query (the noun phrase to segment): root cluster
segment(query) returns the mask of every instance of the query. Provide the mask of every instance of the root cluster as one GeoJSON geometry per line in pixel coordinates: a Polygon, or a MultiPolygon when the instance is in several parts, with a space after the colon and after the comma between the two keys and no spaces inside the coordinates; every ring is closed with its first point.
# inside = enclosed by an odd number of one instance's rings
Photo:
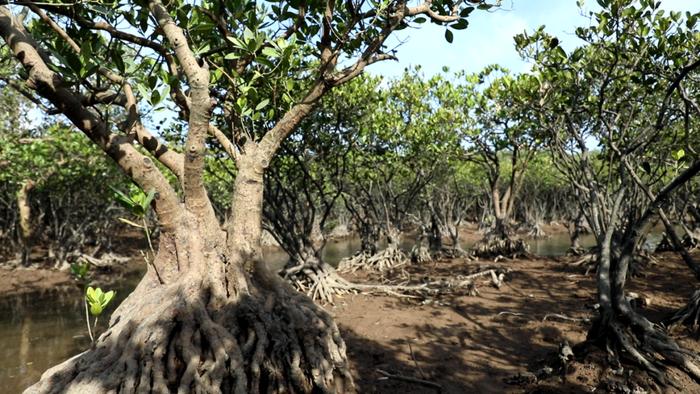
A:
{"type": "Polygon", "coordinates": [[[542,229],[540,222],[535,224],[531,225],[527,233],[527,235],[533,238],[537,239],[541,239],[547,237],[547,236],[546,232],[542,229]]]}
{"type": "Polygon", "coordinates": [[[512,258],[527,256],[529,255],[529,246],[521,239],[512,239],[508,237],[488,237],[474,245],[473,250],[476,256],[483,258],[494,258],[500,256],[504,256],[512,258]]]}
{"type": "Polygon", "coordinates": [[[591,272],[596,272],[598,265],[598,257],[597,253],[590,252],[588,253],[583,253],[578,255],[579,259],[570,264],[574,267],[578,267],[584,269],[585,269],[585,275],[587,275],[591,272]]]}
{"type": "Polygon", "coordinates": [[[355,392],[346,356],[346,349],[337,327],[330,316],[307,298],[282,283],[273,292],[238,294],[231,298],[235,300],[218,298],[214,289],[191,279],[182,285],[174,284],[147,289],[139,288],[116,311],[109,329],[97,341],[94,348],[46,372],[41,381],[28,389],[28,393],[73,392],[105,393],[170,392],[218,393],[323,392],[336,393],[355,392]]]}
{"type": "Polygon", "coordinates": [[[679,347],[677,343],[660,329],[644,318],[633,313],[629,318],[633,321],[629,324],[624,324],[615,317],[603,315],[597,320],[589,333],[587,341],[577,347],[580,352],[581,348],[585,353],[592,343],[605,350],[609,361],[614,369],[620,369],[623,355],[626,360],[630,360],[650,374],[656,381],[663,385],[668,383],[663,364],[672,364],[683,370],[696,380],[700,378],[700,368],[694,363],[699,358],[695,354],[679,347]]]}
{"type": "Polygon", "coordinates": [[[306,294],[314,300],[319,300],[326,303],[333,303],[334,296],[335,297],[357,292],[353,284],[341,277],[334,268],[324,263],[319,263],[315,264],[306,264],[296,269],[293,268],[282,273],[282,276],[289,280],[296,289],[301,292],[306,294]]]}
{"type": "Polygon", "coordinates": [[[667,324],[669,325],[669,329],[673,329],[683,325],[689,326],[692,331],[697,332],[700,327],[700,290],[696,290],[691,296],[687,304],[682,308],[676,312],[669,318],[667,320],[667,324]]]}
{"type": "Polygon", "coordinates": [[[443,246],[440,250],[431,252],[431,258],[434,260],[448,259],[449,260],[453,259],[462,258],[468,260],[472,260],[474,256],[470,252],[466,251],[460,247],[443,246]]]}
{"type": "Polygon", "coordinates": [[[421,264],[433,261],[433,257],[430,252],[428,248],[424,246],[419,246],[417,245],[412,248],[411,252],[410,257],[411,262],[415,264],[421,264]]]}
{"type": "MultiPolygon", "coordinates": [[[[666,232],[664,232],[661,240],[654,250],[657,252],[662,252],[677,251],[677,250],[671,241],[666,232]]],[[[681,241],[681,246],[688,250],[691,250],[698,247],[700,244],[699,240],[686,234],[681,241]]]]}
{"type": "Polygon", "coordinates": [[[408,259],[405,254],[401,249],[394,247],[389,247],[373,255],[365,252],[360,252],[348,258],[341,260],[338,267],[338,271],[343,272],[355,272],[359,270],[374,272],[385,272],[394,269],[407,263],[408,259]]]}

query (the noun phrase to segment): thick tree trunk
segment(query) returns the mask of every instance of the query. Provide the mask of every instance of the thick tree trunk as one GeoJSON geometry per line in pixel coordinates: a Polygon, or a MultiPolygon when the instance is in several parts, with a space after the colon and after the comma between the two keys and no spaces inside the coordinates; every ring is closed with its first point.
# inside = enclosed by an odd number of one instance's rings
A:
{"type": "Polygon", "coordinates": [[[156,259],[134,291],[113,313],[108,330],[100,336],[93,348],[47,371],[40,382],[28,389],[27,393],[182,392],[222,393],[315,392],[342,393],[354,391],[345,352],[345,345],[334,322],[328,314],[267,269],[260,259],[260,247],[262,192],[262,171],[249,171],[242,167],[236,182],[233,215],[226,234],[217,223],[193,215],[186,211],[175,228],[161,235],[156,259]],[[164,283],[159,282],[155,269],[164,283]]]}
{"type": "Polygon", "coordinates": [[[505,239],[509,237],[509,233],[507,227],[507,221],[505,217],[501,216],[496,216],[493,228],[491,233],[491,237],[499,239],[505,239]]]}
{"type": "Polygon", "coordinates": [[[358,229],[361,243],[360,252],[364,254],[372,255],[376,254],[378,250],[379,234],[379,228],[368,223],[361,223],[358,229]]]}
{"type": "Polygon", "coordinates": [[[20,261],[23,266],[29,266],[29,257],[31,250],[31,243],[34,231],[33,232],[31,209],[31,205],[29,199],[29,193],[34,186],[34,182],[30,180],[25,180],[17,194],[17,202],[19,217],[19,236],[21,251],[20,261]]]}
{"type": "Polygon", "coordinates": [[[625,359],[631,361],[646,371],[661,384],[666,384],[668,376],[664,372],[664,363],[676,365],[695,379],[700,379],[700,368],[696,365],[690,352],[683,349],[658,326],[636,312],[625,295],[624,286],[632,255],[627,251],[613,253],[609,246],[603,248],[600,254],[600,262],[598,270],[598,286],[600,306],[600,315],[589,330],[586,341],[576,346],[575,351],[579,353],[587,353],[593,345],[605,351],[614,368],[618,368],[619,364],[625,359]]]}
{"type": "Polygon", "coordinates": [[[575,219],[574,218],[573,228],[570,233],[570,237],[571,245],[568,252],[574,255],[581,255],[584,251],[580,244],[580,240],[581,236],[585,231],[585,227],[583,226],[583,222],[584,218],[583,214],[580,210],[579,212],[575,219]]]}
{"type": "Polygon", "coordinates": [[[645,370],[659,382],[665,385],[668,377],[664,372],[662,361],[676,366],[683,370],[696,380],[700,380],[700,368],[696,363],[697,357],[690,352],[681,348],[664,330],[634,311],[625,295],[625,286],[631,263],[642,242],[652,225],[652,220],[660,211],[663,203],[675,189],[687,182],[700,171],[700,161],[697,161],[663,188],[656,196],[645,210],[644,214],[625,231],[621,243],[614,242],[614,234],[620,230],[615,228],[620,205],[625,194],[622,188],[618,193],[611,214],[612,219],[602,239],[598,241],[600,249],[597,279],[600,309],[600,315],[591,328],[585,342],[576,347],[580,350],[587,350],[593,345],[601,347],[615,364],[619,364],[623,355],[645,370]]]}
{"type": "Polygon", "coordinates": [[[410,259],[412,263],[417,264],[427,263],[433,260],[433,255],[440,253],[442,246],[441,239],[437,240],[434,238],[440,238],[439,231],[436,237],[435,231],[437,228],[434,221],[430,228],[424,224],[419,225],[419,233],[416,238],[416,242],[411,249],[410,254],[410,259]],[[426,240],[428,245],[424,245],[426,240]]]}
{"type": "Polygon", "coordinates": [[[474,246],[474,251],[477,256],[483,258],[490,258],[500,256],[515,258],[521,256],[529,255],[529,246],[521,239],[515,239],[511,237],[507,225],[507,218],[501,215],[497,215],[493,226],[490,232],[474,246]]]}
{"type": "Polygon", "coordinates": [[[431,223],[430,230],[428,234],[428,238],[429,248],[431,252],[440,252],[443,248],[443,244],[442,239],[443,235],[438,224],[438,219],[437,221],[436,215],[432,214],[431,217],[431,223]]]}

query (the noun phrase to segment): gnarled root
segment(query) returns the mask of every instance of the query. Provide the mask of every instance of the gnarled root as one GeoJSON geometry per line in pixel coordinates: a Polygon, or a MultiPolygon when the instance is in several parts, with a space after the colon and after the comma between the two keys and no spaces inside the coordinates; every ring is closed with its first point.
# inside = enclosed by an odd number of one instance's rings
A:
{"type": "Polygon", "coordinates": [[[546,232],[542,229],[541,225],[539,222],[530,226],[530,228],[527,234],[529,236],[536,239],[541,239],[547,237],[547,236],[546,232]]]}
{"type": "Polygon", "coordinates": [[[587,275],[591,272],[596,272],[598,265],[598,255],[595,253],[587,253],[580,255],[578,255],[580,258],[571,264],[573,267],[579,267],[585,269],[585,275],[587,275]]]}
{"type": "Polygon", "coordinates": [[[469,296],[476,296],[480,294],[477,286],[478,279],[482,279],[482,284],[487,284],[489,283],[498,289],[504,284],[506,277],[511,271],[510,269],[496,268],[487,268],[465,276],[461,275],[457,275],[454,279],[429,282],[424,284],[426,290],[430,290],[443,293],[456,290],[465,290],[469,296]]]}
{"type": "Polygon", "coordinates": [[[363,252],[358,253],[349,258],[341,260],[338,267],[338,271],[343,272],[353,272],[360,270],[379,272],[384,272],[398,267],[405,264],[408,260],[404,252],[397,247],[389,247],[373,255],[363,252]]]}
{"type": "Polygon", "coordinates": [[[661,329],[639,315],[633,313],[628,317],[630,321],[627,325],[620,319],[609,314],[604,314],[596,321],[591,329],[585,342],[575,347],[578,354],[590,351],[592,345],[602,348],[608,354],[608,361],[614,369],[619,369],[623,361],[630,361],[653,377],[658,383],[665,385],[669,382],[665,373],[663,363],[674,365],[684,371],[694,379],[700,380],[700,369],[695,363],[697,356],[691,352],[683,349],[661,329]]]}
{"type": "Polygon", "coordinates": [[[326,303],[333,303],[335,297],[361,292],[370,293],[379,293],[402,297],[416,297],[412,294],[434,293],[439,290],[426,284],[415,285],[369,284],[352,283],[342,278],[334,268],[324,263],[307,263],[307,264],[290,268],[280,273],[298,290],[306,294],[313,299],[326,303]]]}
{"type": "Polygon", "coordinates": [[[666,232],[664,232],[661,241],[656,245],[655,252],[663,252],[674,251],[676,250],[666,232]]]}
{"type": "Polygon", "coordinates": [[[580,246],[571,246],[568,250],[567,248],[566,255],[569,256],[581,256],[587,253],[585,248],[584,248],[580,246]]]}
{"type": "Polygon", "coordinates": [[[676,328],[682,325],[688,326],[695,332],[699,332],[700,324],[700,290],[695,290],[687,304],[672,315],[666,322],[668,324],[669,330],[676,328]]]}
{"type": "Polygon", "coordinates": [[[420,264],[430,262],[434,259],[430,252],[428,248],[424,246],[415,245],[411,250],[410,257],[411,262],[415,264],[420,264]]]}
{"type": "Polygon", "coordinates": [[[100,336],[93,348],[47,371],[40,382],[28,389],[27,393],[104,393],[109,392],[130,393],[141,392],[246,393],[314,392],[335,393],[354,392],[354,387],[347,362],[345,345],[332,318],[308,298],[279,281],[273,287],[252,279],[246,288],[235,294],[222,296],[220,284],[194,275],[184,275],[177,282],[165,285],[143,281],[115,312],[108,330],[100,336]]]}
{"type": "Polygon", "coordinates": [[[687,234],[683,237],[682,244],[686,249],[691,250],[700,247],[700,236],[698,235],[698,231],[696,230],[690,235],[687,234]]]}
{"type": "Polygon", "coordinates": [[[529,255],[529,246],[521,239],[512,239],[508,237],[487,237],[475,244],[473,248],[475,255],[481,258],[492,258],[500,256],[506,256],[511,258],[515,258],[529,255]]]}
{"type": "Polygon", "coordinates": [[[433,260],[448,259],[452,259],[463,258],[467,260],[472,260],[474,256],[460,247],[443,246],[440,250],[432,252],[431,255],[433,260]]]}
{"type": "MultiPolygon", "coordinates": [[[[654,252],[660,252],[677,251],[666,232],[664,232],[661,241],[657,245],[654,252]]],[[[700,243],[698,239],[693,236],[686,234],[681,241],[681,245],[687,250],[691,250],[697,247],[700,243]]]]}
{"type": "Polygon", "coordinates": [[[291,267],[282,271],[281,275],[292,283],[293,286],[299,291],[305,293],[314,300],[318,300],[332,304],[334,297],[356,292],[352,284],[340,276],[334,268],[325,263],[308,263],[301,265],[291,267]]]}

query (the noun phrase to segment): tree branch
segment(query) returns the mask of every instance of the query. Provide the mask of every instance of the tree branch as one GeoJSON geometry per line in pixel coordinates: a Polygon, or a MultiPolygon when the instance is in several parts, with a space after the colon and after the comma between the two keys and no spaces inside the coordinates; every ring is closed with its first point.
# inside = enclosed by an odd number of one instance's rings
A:
{"type": "Polygon", "coordinates": [[[190,88],[190,101],[187,139],[185,146],[185,156],[183,185],[186,207],[196,214],[203,215],[210,219],[215,218],[214,212],[206,191],[203,178],[204,167],[205,141],[209,129],[210,113],[212,105],[209,93],[209,73],[207,64],[203,61],[201,66],[188,45],[188,41],[181,28],[176,25],[166,9],[160,1],[150,1],[149,7],[165,37],[172,47],[179,62],[187,77],[190,88]]]}
{"type": "Polygon", "coordinates": [[[39,52],[36,43],[7,7],[0,6],[0,35],[7,44],[14,55],[27,72],[27,85],[49,101],[77,127],[114,160],[121,169],[143,189],[156,191],[155,208],[162,224],[166,229],[174,225],[179,216],[179,202],[176,193],[151,160],[139,153],[129,142],[127,136],[119,136],[109,132],[104,121],[83,106],[79,97],[61,84],[61,77],[49,69],[39,52]]]}

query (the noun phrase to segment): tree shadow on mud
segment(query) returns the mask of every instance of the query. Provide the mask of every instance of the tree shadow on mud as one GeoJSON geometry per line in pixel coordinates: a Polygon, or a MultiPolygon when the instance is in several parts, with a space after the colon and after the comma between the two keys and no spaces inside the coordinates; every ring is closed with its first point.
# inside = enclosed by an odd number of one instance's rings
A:
{"type": "MultiPolygon", "coordinates": [[[[410,393],[429,393],[438,391],[414,384],[392,380],[380,380],[382,376],[376,369],[427,380],[440,384],[443,393],[457,393],[546,392],[548,386],[532,387],[531,381],[518,381],[518,373],[528,373],[532,365],[556,352],[560,343],[571,339],[571,332],[578,332],[580,338],[586,331],[588,324],[548,320],[542,321],[547,313],[560,313],[568,307],[575,307],[579,316],[590,313],[580,300],[563,300],[562,293],[568,285],[539,277],[528,272],[514,271],[509,279],[513,284],[496,289],[484,284],[479,285],[481,296],[470,297],[458,292],[440,295],[439,301],[429,306],[421,306],[414,303],[388,299],[385,303],[385,309],[394,310],[401,308],[416,312],[416,319],[396,325],[397,338],[391,338],[392,330],[383,331],[389,338],[379,343],[360,336],[348,328],[340,326],[346,340],[360,392],[379,393],[405,392],[410,393]],[[521,283],[528,283],[527,288],[522,288],[521,283]]],[[[556,386],[556,392],[589,392],[590,388],[580,381],[562,381],[556,386]]],[[[473,267],[449,267],[452,273],[474,271],[473,267]]]]}

